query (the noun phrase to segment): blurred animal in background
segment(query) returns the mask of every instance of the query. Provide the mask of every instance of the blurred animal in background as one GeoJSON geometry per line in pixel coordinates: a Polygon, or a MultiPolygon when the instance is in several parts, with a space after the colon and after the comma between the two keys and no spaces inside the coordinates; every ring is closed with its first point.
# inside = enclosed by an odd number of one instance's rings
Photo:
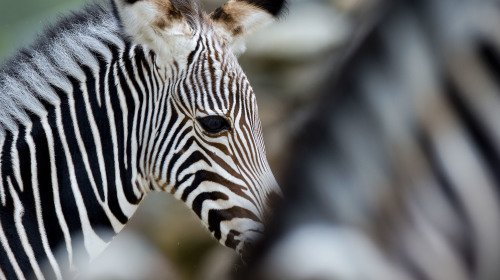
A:
{"type": "Polygon", "coordinates": [[[362,41],[355,46],[339,69],[332,75],[334,82],[327,83],[323,95],[311,111],[301,130],[296,132],[289,169],[282,185],[286,201],[274,220],[274,235],[259,245],[249,269],[236,279],[323,279],[498,279],[500,272],[500,8],[498,1],[410,0],[404,1],[380,1],[379,8],[373,10],[377,19],[362,41]]]}
{"type": "Polygon", "coordinates": [[[219,242],[242,253],[246,246],[261,235],[265,213],[271,198],[279,195],[279,189],[267,162],[254,92],[237,61],[237,55],[243,51],[242,39],[255,29],[273,20],[284,7],[283,1],[232,0],[209,15],[201,11],[197,2],[177,0],[113,0],[99,5],[93,4],[65,19],[45,33],[33,46],[22,50],[0,69],[0,279],[58,279],[70,277],[79,266],[96,257],[125,225],[147,193],[151,191],[167,191],[190,206],[219,242]]]}

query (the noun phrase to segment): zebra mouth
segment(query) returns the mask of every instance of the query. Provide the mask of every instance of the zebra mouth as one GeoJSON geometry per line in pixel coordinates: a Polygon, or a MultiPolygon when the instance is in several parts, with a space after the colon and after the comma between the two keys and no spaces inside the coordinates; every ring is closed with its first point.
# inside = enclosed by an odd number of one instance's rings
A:
{"type": "Polygon", "coordinates": [[[233,231],[228,234],[226,242],[226,246],[230,247],[236,250],[241,257],[244,262],[246,262],[250,259],[254,252],[260,239],[263,237],[263,232],[260,230],[250,230],[244,233],[247,234],[242,234],[238,233],[238,241],[232,234],[233,231]],[[230,244],[236,246],[232,247],[227,245],[227,240],[236,240],[236,243],[230,244]]]}
{"type": "Polygon", "coordinates": [[[246,264],[250,262],[254,253],[255,249],[255,247],[254,243],[250,242],[244,242],[242,248],[238,253],[239,253],[244,264],[246,264]]]}
{"type": "Polygon", "coordinates": [[[241,257],[241,261],[246,265],[250,264],[256,260],[256,258],[259,254],[262,248],[262,243],[257,241],[250,241],[248,242],[243,242],[241,248],[238,252],[239,253],[241,257]]]}

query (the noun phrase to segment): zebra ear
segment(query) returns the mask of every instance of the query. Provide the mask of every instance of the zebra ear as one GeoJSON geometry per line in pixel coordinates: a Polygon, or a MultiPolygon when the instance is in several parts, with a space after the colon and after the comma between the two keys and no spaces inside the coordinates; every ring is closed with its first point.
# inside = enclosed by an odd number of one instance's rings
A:
{"type": "Polygon", "coordinates": [[[286,0],[231,0],[224,5],[213,12],[210,17],[216,29],[221,31],[225,36],[229,38],[231,42],[234,42],[257,29],[274,21],[283,11],[286,5],[286,0]]]}
{"type": "Polygon", "coordinates": [[[165,49],[165,44],[171,44],[177,40],[172,40],[173,37],[191,37],[193,32],[191,19],[192,15],[196,13],[197,9],[191,1],[167,0],[114,0],[115,2],[119,17],[125,31],[136,43],[140,43],[146,45],[154,50],[161,49],[165,49]]]}

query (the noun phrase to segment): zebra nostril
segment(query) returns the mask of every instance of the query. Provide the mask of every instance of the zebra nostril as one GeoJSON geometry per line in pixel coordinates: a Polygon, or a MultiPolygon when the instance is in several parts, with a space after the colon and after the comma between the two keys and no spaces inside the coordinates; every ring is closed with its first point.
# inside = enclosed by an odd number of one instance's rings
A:
{"type": "Polygon", "coordinates": [[[234,230],[232,230],[227,234],[225,245],[230,248],[236,249],[241,241],[235,239],[239,236],[242,234],[234,230]]]}

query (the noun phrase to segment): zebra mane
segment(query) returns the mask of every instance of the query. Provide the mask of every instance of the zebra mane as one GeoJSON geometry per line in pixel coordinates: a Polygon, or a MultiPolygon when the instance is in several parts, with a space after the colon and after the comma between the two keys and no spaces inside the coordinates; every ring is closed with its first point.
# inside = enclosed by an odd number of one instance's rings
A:
{"type": "Polygon", "coordinates": [[[17,131],[19,123],[30,124],[30,115],[36,115],[42,117],[46,115],[46,110],[43,104],[57,105],[61,101],[55,92],[54,88],[66,90],[72,87],[68,79],[69,76],[78,78],[82,76],[81,69],[76,65],[94,65],[98,63],[89,52],[93,52],[105,57],[111,57],[111,53],[106,53],[103,44],[124,45],[119,22],[111,2],[106,1],[102,3],[87,4],[84,8],[63,17],[55,24],[46,28],[29,47],[20,49],[17,53],[0,65],[0,140],[7,131],[17,131]],[[51,83],[47,83],[47,77],[52,77],[51,83]]]}
{"type": "Polygon", "coordinates": [[[2,74],[11,72],[19,62],[29,61],[30,55],[34,52],[41,52],[45,53],[50,51],[50,48],[54,41],[62,37],[73,35],[86,26],[91,25],[99,25],[105,17],[110,15],[111,7],[108,1],[101,3],[90,3],[79,9],[63,16],[57,20],[54,24],[50,24],[43,29],[43,30],[28,47],[24,47],[17,51],[17,53],[0,64],[0,71],[2,74]]]}

